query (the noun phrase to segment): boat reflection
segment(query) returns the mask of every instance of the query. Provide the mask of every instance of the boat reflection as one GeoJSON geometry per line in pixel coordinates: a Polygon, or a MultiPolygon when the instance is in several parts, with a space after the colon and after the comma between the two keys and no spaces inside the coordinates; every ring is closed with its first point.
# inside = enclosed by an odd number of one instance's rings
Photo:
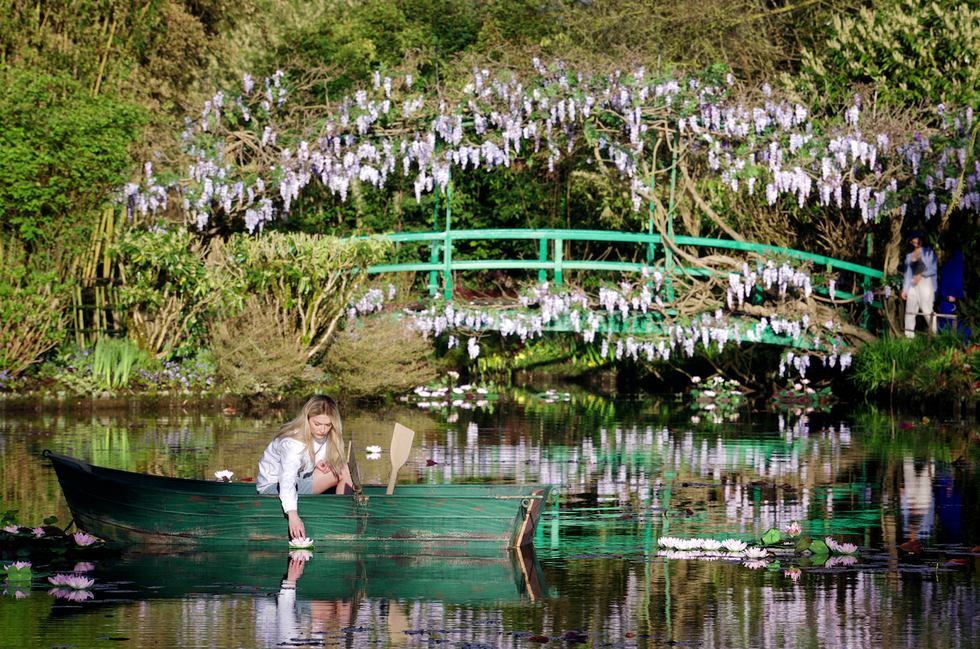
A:
{"type": "Polygon", "coordinates": [[[176,598],[199,594],[241,594],[245,592],[280,596],[287,590],[298,600],[349,602],[362,598],[411,599],[437,599],[448,603],[497,602],[527,602],[541,600],[547,593],[542,570],[531,546],[479,556],[441,556],[403,553],[391,554],[335,552],[333,548],[317,549],[313,552],[220,552],[169,554],[133,553],[102,562],[92,574],[103,585],[98,594],[100,599],[176,598]]]}

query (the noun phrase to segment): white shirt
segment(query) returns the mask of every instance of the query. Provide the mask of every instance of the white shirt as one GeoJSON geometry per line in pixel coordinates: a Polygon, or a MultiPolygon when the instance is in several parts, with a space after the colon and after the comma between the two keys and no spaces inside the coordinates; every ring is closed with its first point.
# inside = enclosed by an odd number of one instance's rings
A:
{"type": "Polygon", "coordinates": [[[298,509],[298,498],[297,483],[300,476],[311,472],[318,461],[326,459],[327,453],[326,438],[322,441],[313,440],[315,460],[311,462],[306,446],[300,441],[290,436],[274,440],[267,447],[259,463],[259,471],[256,487],[260,492],[270,485],[278,483],[280,498],[284,512],[298,509]]]}

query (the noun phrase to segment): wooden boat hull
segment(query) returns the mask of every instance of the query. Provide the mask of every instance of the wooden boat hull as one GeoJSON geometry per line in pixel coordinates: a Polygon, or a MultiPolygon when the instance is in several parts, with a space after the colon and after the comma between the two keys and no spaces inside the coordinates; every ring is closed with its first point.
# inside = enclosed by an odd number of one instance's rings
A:
{"type": "MultiPolygon", "coordinates": [[[[106,540],[135,544],[172,547],[236,547],[287,543],[289,536],[279,497],[256,494],[255,484],[172,478],[99,467],[47,450],[43,455],[51,460],[77,527],[106,540]]],[[[462,554],[502,547],[521,547],[531,543],[551,487],[535,485],[486,485],[399,485],[393,495],[385,495],[385,486],[365,486],[363,495],[300,495],[299,508],[307,533],[322,550],[338,542],[346,550],[408,543],[433,555],[449,552],[462,554]]]]}

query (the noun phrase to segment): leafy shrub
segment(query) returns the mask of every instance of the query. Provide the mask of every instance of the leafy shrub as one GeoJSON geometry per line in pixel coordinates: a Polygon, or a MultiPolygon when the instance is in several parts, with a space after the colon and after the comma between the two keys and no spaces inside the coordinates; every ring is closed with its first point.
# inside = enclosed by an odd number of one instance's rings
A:
{"type": "Polygon", "coordinates": [[[804,49],[802,83],[817,92],[833,95],[847,91],[851,83],[870,83],[900,103],[916,104],[925,101],[975,103],[980,72],[977,59],[980,48],[980,9],[975,4],[943,0],[925,3],[914,0],[887,0],[883,3],[860,7],[856,15],[834,15],[823,51],[819,53],[804,49]]]}
{"type": "Polygon", "coordinates": [[[70,284],[60,279],[57,271],[34,258],[29,258],[21,247],[14,243],[0,244],[0,370],[11,378],[16,377],[45,353],[59,344],[63,338],[65,329],[68,323],[67,308],[70,301],[70,284]]]}
{"type": "Polygon", "coordinates": [[[437,376],[437,371],[428,363],[433,351],[432,342],[405,322],[390,314],[381,314],[348,322],[346,328],[337,335],[327,354],[322,366],[338,388],[350,396],[361,397],[380,396],[390,392],[402,393],[418,385],[426,384],[437,376]]]}
{"type": "Polygon", "coordinates": [[[307,347],[298,336],[290,314],[279,307],[272,298],[253,297],[245,300],[241,311],[220,319],[212,332],[214,355],[218,374],[228,391],[241,395],[251,395],[259,393],[281,393],[299,382],[305,371],[307,347]]]}
{"type": "Polygon", "coordinates": [[[125,234],[111,251],[125,271],[124,282],[119,291],[121,306],[127,313],[128,329],[140,347],[147,349],[158,358],[165,358],[175,353],[189,355],[195,351],[189,344],[197,338],[189,334],[201,330],[207,313],[218,305],[221,294],[216,283],[218,277],[206,267],[206,253],[186,230],[157,228],[149,231],[133,230],[125,234]]]}

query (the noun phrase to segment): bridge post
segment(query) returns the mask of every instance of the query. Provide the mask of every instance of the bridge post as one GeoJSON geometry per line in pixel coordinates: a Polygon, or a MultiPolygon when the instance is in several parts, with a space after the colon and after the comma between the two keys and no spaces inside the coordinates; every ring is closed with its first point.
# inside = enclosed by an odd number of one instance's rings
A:
{"type": "MultiPolygon", "coordinates": [[[[439,289],[438,284],[438,273],[434,267],[439,261],[439,257],[440,243],[433,239],[430,243],[430,263],[433,264],[433,269],[429,273],[428,293],[430,298],[435,298],[439,289]]],[[[434,222],[433,233],[438,232],[439,193],[436,190],[435,195],[434,222]]]]}
{"type": "Polygon", "coordinates": [[[563,239],[559,238],[554,238],[555,278],[555,282],[556,286],[561,286],[563,283],[563,239]]]}
{"type": "Polygon", "coordinates": [[[452,180],[451,177],[446,189],[447,195],[447,200],[445,226],[444,253],[444,288],[443,290],[445,299],[450,300],[453,298],[452,265],[452,255],[453,243],[450,235],[451,225],[452,180]]]}
{"type": "MultiPolygon", "coordinates": [[[[544,263],[548,261],[548,239],[544,237],[539,239],[539,262],[544,263]]],[[[538,279],[539,283],[545,283],[547,280],[547,270],[544,268],[540,268],[538,274],[538,279]]]]}

